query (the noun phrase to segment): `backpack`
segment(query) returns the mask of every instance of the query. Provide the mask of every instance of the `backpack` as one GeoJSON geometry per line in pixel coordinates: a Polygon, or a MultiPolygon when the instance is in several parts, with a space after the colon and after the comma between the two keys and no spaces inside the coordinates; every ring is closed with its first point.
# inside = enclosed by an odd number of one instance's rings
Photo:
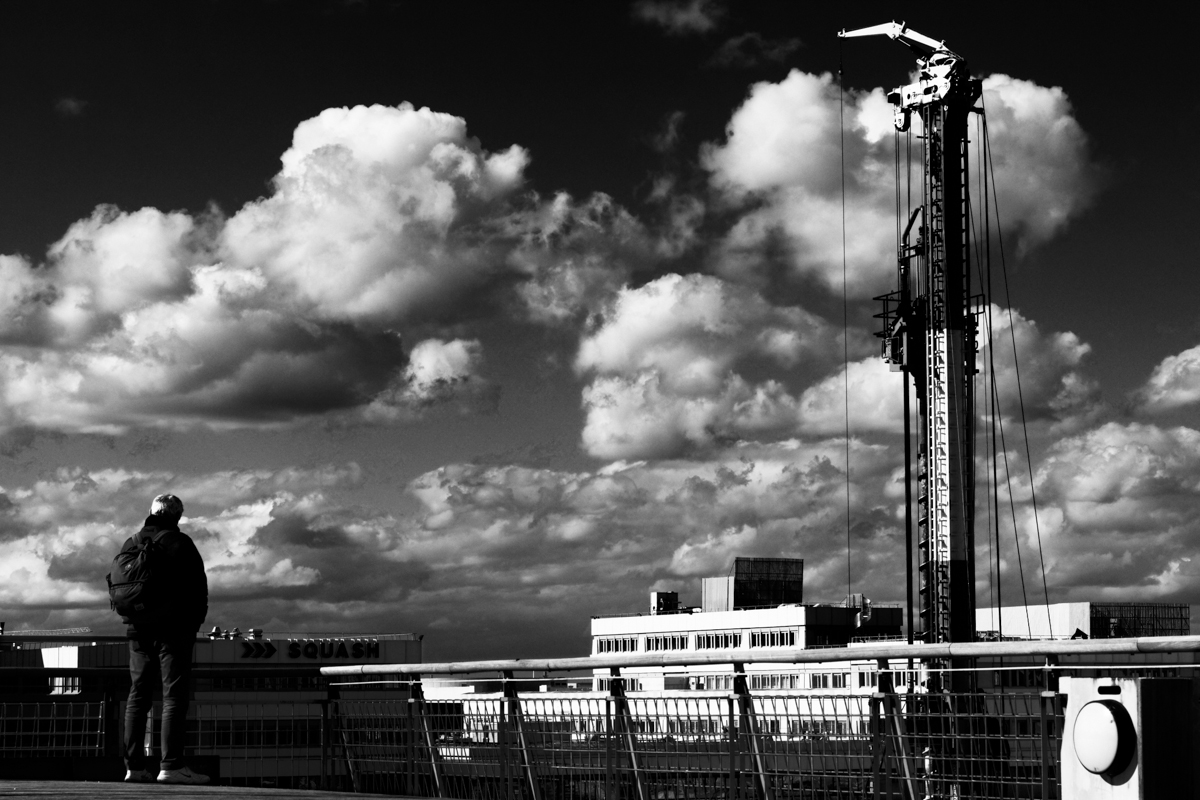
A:
{"type": "Polygon", "coordinates": [[[154,537],[143,537],[139,532],[113,559],[112,570],[106,577],[110,599],[110,607],[131,624],[145,624],[161,620],[165,614],[164,600],[167,565],[167,554],[160,540],[167,530],[154,537]]]}

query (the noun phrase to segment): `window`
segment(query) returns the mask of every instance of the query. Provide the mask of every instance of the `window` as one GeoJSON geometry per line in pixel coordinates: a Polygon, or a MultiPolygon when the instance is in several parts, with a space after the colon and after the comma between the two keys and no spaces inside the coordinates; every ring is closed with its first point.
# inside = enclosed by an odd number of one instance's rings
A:
{"type": "Polygon", "coordinates": [[[738,632],[713,632],[696,634],[696,649],[733,649],[741,646],[742,634],[738,632]]]}
{"type": "Polygon", "coordinates": [[[796,630],[768,630],[766,631],[752,631],[750,644],[751,648],[772,647],[794,647],[796,643],[796,630]]]}
{"type": "Polygon", "coordinates": [[[646,651],[666,651],[683,650],[687,649],[687,635],[683,634],[669,635],[646,636],[646,651]]]}
{"type": "Polygon", "coordinates": [[[637,651],[637,637],[606,637],[596,639],[595,654],[631,652],[637,651]]]}
{"type": "Polygon", "coordinates": [[[733,683],[733,676],[729,675],[702,675],[695,678],[695,688],[698,690],[731,690],[733,683]]]}
{"type": "Polygon", "coordinates": [[[851,685],[849,673],[811,673],[810,678],[810,686],[814,689],[844,689],[851,685]]]}
{"type": "Polygon", "coordinates": [[[788,689],[803,688],[802,676],[798,674],[786,673],[751,673],[749,677],[751,689],[788,689]]]}
{"type": "MultiPolygon", "coordinates": [[[[642,687],[640,679],[634,678],[625,678],[625,691],[640,691],[642,687]]],[[[596,678],[595,683],[594,690],[599,691],[606,691],[610,689],[611,685],[611,678],[596,678]]]]}

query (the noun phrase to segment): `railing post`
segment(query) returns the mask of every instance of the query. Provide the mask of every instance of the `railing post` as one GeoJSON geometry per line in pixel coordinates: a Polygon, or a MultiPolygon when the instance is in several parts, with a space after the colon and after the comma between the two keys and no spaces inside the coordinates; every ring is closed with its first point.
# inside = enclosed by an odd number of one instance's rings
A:
{"type": "Polygon", "coordinates": [[[504,697],[509,704],[521,752],[521,757],[528,784],[530,788],[532,800],[541,800],[540,786],[537,778],[536,765],[532,748],[532,742],[525,729],[522,710],[512,671],[504,671],[504,697]]]}
{"type": "Polygon", "coordinates": [[[420,718],[423,736],[429,754],[433,782],[437,797],[444,798],[445,792],[439,760],[439,751],[430,724],[427,705],[424,699],[420,674],[413,673],[412,694],[417,706],[416,710],[420,718]]]}
{"type": "Polygon", "coordinates": [[[729,762],[729,789],[728,794],[731,799],[738,798],[740,794],[738,763],[738,735],[736,726],[735,703],[734,695],[730,694],[727,698],[728,706],[728,721],[727,725],[729,762]]]}
{"type": "Polygon", "coordinates": [[[614,782],[614,761],[615,755],[613,747],[614,734],[613,725],[613,709],[614,699],[611,695],[605,699],[605,757],[606,783],[605,800],[612,800],[618,796],[614,782]]]}
{"type": "MultiPolygon", "coordinates": [[[[885,744],[886,740],[882,735],[880,723],[880,705],[884,695],[876,690],[869,699],[870,731],[872,746],[872,776],[873,800],[880,800],[883,776],[886,772],[885,751],[885,744]]],[[[887,793],[890,795],[890,785],[887,793]]]]}
{"type": "Polygon", "coordinates": [[[636,746],[636,739],[628,702],[624,689],[624,679],[620,677],[620,669],[613,666],[610,673],[610,696],[615,707],[617,722],[623,733],[628,748],[630,765],[633,774],[638,800],[649,800],[642,772],[639,765],[638,752],[636,746]]]}
{"type": "Polygon", "coordinates": [[[497,717],[497,736],[501,786],[501,796],[506,800],[512,800],[512,796],[509,769],[507,719],[507,697],[503,694],[498,700],[497,717]]]}
{"type": "Polygon", "coordinates": [[[918,796],[915,777],[907,751],[906,731],[902,715],[899,708],[888,660],[882,658],[877,660],[878,679],[877,692],[881,697],[886,723],[884,727],[884,735],[892,734],[896,743],[895,750],[900,766],[900,776],[903,781],[908,800],[917,800],[918,796]]]}
{"type": "Polygon", "coordinates": [[[405,741],[406,745],[406,793],[413,797],[418,794],[415,784],[415,760],[416,730],[414,713],[415,709],[415,701],[412,690],[413,683],[410,681],[409,694],[407,701],[407,721],[405,741]]]}
{"type": "Polygon", "coordinates": [[[1057,698],[1057,677],[1053,670],[1056,659],[1052,656],[1047,656],[1043,668],[1043,690],[1040,695],[1041,737],[1041,781],[1042,791],[1041,800],[1050,800],[1058,794],[1054,791],[1057,782],[1053,780],[1052,753],[1055,743],[1053,728],[1057,720],[1056,708],[1057,698]]]}
{"type": "Polygon", "coordinates": [[[734,690],[740,709],[740,719],[748,738],[753,764],[759,783],[762,797],[766,800],[773,800],[773,791],[770,778],[767,773],[765,760],[759,739],[761,732],[758,728],[756,715],[753,705],[753,700],[750,695],[747,678],[743,664],[734,663],[734,690]]]}

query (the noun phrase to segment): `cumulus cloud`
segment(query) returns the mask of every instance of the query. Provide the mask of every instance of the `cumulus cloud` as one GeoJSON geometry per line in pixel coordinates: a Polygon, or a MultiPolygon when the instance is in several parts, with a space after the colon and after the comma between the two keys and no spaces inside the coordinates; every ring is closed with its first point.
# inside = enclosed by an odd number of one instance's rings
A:
{"type": "Polygon", "coordinates": [[[715,29],[726,12],[723,5],[715,0],[638,0],[632,7],[632,15],[639,21],[659,26],[672,35],[702,34],[715,29]]]}
{"type": "Polygon", "coordinates": [[[486,205],[499,200],[520,186],[529,156],[517,146],[489,155],[467,137],[464,119],[403,104],[396,108],[380,106],[329,109],[297,126],[271,196],[245,206],[225,225],[221,244],[236,262],[258,266],[267,278],[291,289],[297,301],[318,318],[391,324],[441,308],[443,303],[486,278],[500,256],[473,225],[486,205]]]}
{"type": "Polygon", "coordinates": [[[796,403],[782,382],[771,379],[754,384],[735,371],[754,359],[786,370],[818,355],[831,337],[823,320],[798,307],[772,307],[752,291],[707,275],[668,275],[636,289],[623,289],[603,313],[597,327],[582,340],[576,359],[576,370],[596,376],[584,392],[584,406],[588,415],[582,439],[589,453],[604,458],[668,457],[690,446],[705,446],[751,434],[784,435],[796,429],[796,403]]]}
{"type": "Polygon", "coordinates": [[[1139,410],[1151,413],[1157,413],[1190,406],[1200,401],[1200,345],[1165,358],[1155,367],[1145,384],[1135,395],[1135,401],[1139,410]]]}
{"type": "Polygon", "coordinates": [[[1073,115],[1073,110],[1064,90],[1059,87],[1045,87],[1000,73],[984,78],[983,93],[995,169],[995,185],[1002,223],[1018,232],[1020,249],[1027,250],[1048,241],[1090,205],[1103,179],[1102,170],[1091,160],[1087,136],[1073,115]]]}
{"type": "Polygon", "coordinates": [[[390,386],[378,395],[364,411],[367,418],[381,421],[415,417],[428,408],[454,408],[461,413],[489,413],[495,410],[499,399],[499,387],[479,375],[483,360],[482,344],[477,340],[457,340],[447,341],[432,339],[419,342],[412,350],[407,368],[390,386]]]}
{"type": "Polygon", "coordinates": [[[799,412],[802,430],[808,433],[826,435],[844,433],[848,424],[852,433],[875,431],[898,433],[903,431],[903,385],[901,372],[889,372],[889,367],[880,357],[874,357],[850,363],[846,368],[822,380],[805,390],[800,399],[799,412]]]}
{"type": "Polygon", "coordinates": [[[90,471],[66,468],[26,486],[10,488],[3,498],[5,559],[0,571],[0,603],[20,613],[86,620],[102,629],[117,624],[108,607],[104,578],[121,543],[139,528],[151,498],[166,487],[183,498],[187,510],[180,526],[191,535],[205,561],[210,591],[210,623],[251,625],[244,602],[252,599],[257,613],[269,614],[302,598],[311,605],[334,604],[353,596],[364,602],[394,602],[425,576],[399,549],[404,530],[387,516],[365,516],[328,500],[328,494],[361,482],[360,468],[352,464],[310,469],[231,471],[192,475],[110,469],[90,471]]]}
{"type": "Polygon", "coordinates": [[[602,306],[628,279],[638,266],[651,258],[653,243],[643,224],[601,192],[580,203],[566,193],[558,193],[549,201],[514,214],[510,219],[511,228],[520,240],[508,256],[508,263],[525,279],[516,288],[518,315],[542,324],[557,325],[576,325],[590,312],[602,306]]]}
{"type": "MultiPolygon", "coordinates": [[[[1006,417],[1020,418],[1022,399],[1027,420],[1051,419],[1075,424],[1094,417],[1100,409],[1099,386],[1082,368],[1092,347],[1070,332],[1043,332],[1035,321],[1012,309],[1004,309],[993,304],[980,324],[978,367],[985,374],[994,364],[1001,414],[1006,417]],[[987,333],[988,318],[993,328],[990,342],[987,333]]],[[[982,411],[990,402],[984,403],[982,397],[979,406],[982,411]]]]}
{"type": "MultiPolygon", "coordinates": [[[[706,145],[701,154],[714,191],[739,212],[716,257],[716,267],[725,275],[764,284],[779,280],[779,269],[792,280],[807,280],[840,292],[843,272],[842,137],[838,88],[829,74],[811,75],[794,69],[782,82],[758,82],[728,123],[725,141],[706,145]]],[[[997,75],[983,81],[996,164],[995,183],[1004,226],[1019,236],[1023,248],[1033,247],[1053,236],[1088,205],[1097,187],[1098,171],[1089,156],[1087,141],[1062,90],[997,75]]],[[[891,108],[882,89],[845,91],[845,273],[849,291],[858,298],[877,294],[889,287],[894,273],[895,210],[891,108]]]]}
{"type": "Polygon", "coordinates": [[[115,433],[134,427],[243,426],[282,425],[318,415],[389,422],[406,420],[445,404],[470,413],[494,411],[499,388],[478,378],[482,347],[454,325],[513,309],[539,323],[574,324],[617,289],[653,247],[641,224],[603,194],[578,202],[563,193],[546,202],[523,190],[528,154],[517,145],[492,153],[468,136],[463,118],[403,105],[329,109],[297,126],[270,195],[251,202],[228,218],[215,209],[193,215],[148,208],[127,212],[106,205],[71,226],[39,265],[19,256],[0,256],[0,342],[11,346],[0,356],[0,426],[115,433]],[[408,328],[429,339],[410,364],[398,334],[408,328]],[[441,342],[441,357],[427,358],[436,340],[441,342]],[[455,330],[452,341],[437,338],[439,330],[455,330]],[[436,360],[443,372],[426,370],[436,360]]]}
{"type": "MultiPolygon", "coordinates": [[[[1135,599],[1194,600],[1200,590],[1200,574],[1190,563],[1200,531],[1200,486],[1196,478],[1200,465],[1200,432],[1186,427],[1164,428],[1146,424],[1109,422],[1054,443],[1035,474],[1050,581],[1078,599],[1135,599]]],[[[1031,545],[1035,533],[1028,498],[1023,496],[1020,530],[1031,545]]]]}

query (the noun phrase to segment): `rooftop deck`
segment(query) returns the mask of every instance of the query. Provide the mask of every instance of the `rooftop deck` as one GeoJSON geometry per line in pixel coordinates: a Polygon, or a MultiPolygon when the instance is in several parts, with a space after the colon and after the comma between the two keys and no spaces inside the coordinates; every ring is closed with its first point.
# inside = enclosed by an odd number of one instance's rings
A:
{"type": "Polygon", "coordinates": [[[78,798],[82,800],[97,798],[116,800],[169,796],[173,798],[259,798],[263,800],[345,800],[349,797],[386,797],[378,794],[361,794],[349,795],[345,793],[294,789],[257,788],[237,786],[173,786],[166,788],[153,784],[127,784],[120,782],[62,781],[22,781],[0,780],[0,797],[78,798]]]}

